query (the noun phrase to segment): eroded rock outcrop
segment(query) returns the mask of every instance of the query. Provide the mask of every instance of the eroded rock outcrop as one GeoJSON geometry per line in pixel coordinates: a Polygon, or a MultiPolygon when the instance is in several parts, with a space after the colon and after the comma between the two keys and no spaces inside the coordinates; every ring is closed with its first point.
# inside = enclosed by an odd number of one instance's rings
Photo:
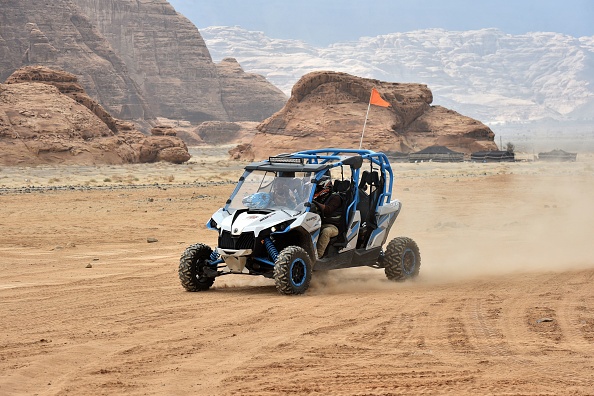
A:
{"type": "Polygon", "coordinates": [[[208,120],[229,120],[220,98],[220,88],[216,68],[198,30],[191,22],[181,15],[165,0],[73,0],[91,20],[101,34],[107,39],[114,50],[123,60],[132,78],[140,88],[154,115],[175,119],[182,119],[197,123],[208,120]]]}
{"type": "Polygon", "coordinates": [[[228,151],[231,158],[235,160],[254,161],[255,157],[251,144],[240,144],[228,151]]]}
{"type": "Polygon", "coordinates": [[[439,106],[431,106],[433,98],[432,93],[426,85],[410,83],[392,83],[356,77],[345,73],[327,72],[314,72],[303,76],[293,88],[291,97],[283,109],[260,124],[257,133],[248,148],[244,147],[242,151],[257,158],[263,158],[275,153],[325,147],[345,147],[358,148],[360,141],[372,88],[376,88],[391,107],[386,108],[372,105],[369,111],[362,147],[378,151],[389,151],[412,152],[435,144],[446,145],[454,150],[469,153],[473,151],[495,149],[494,134],[487,126],[478,121],[439,106]]]}
{"type": "Polygon", "coordinates": [[[170,126],[161,125],[154,127],[151,131],[151,135],[156,136],[177,136],[177,131],[172,127],[170,126]]]}
{"type": "Polygon", "coordinates": [[[193,133],[199,137],[203,144],[217,145],[232,144],[243,144],[252,140],[257,131],[258,122],[251,122],[247,121],[241,122],[231,122],[209,121],[201,124],[193,130],[193,133]]]}
{"type": "Polygon", "coordinates": [[[23,0],[2,0],[0,17],[0,82],[19,68],[28,65],[40,65],[68,71],[74,74],[89,96],[102,105],[108,113],[119,119],[134,121],[147,135],[158,117],[191,122],[194,126],[204,121],[261,121],[281,109],[287,99],[285,95],[262,77],[245,73],[238,65],[225,61],[216,66],[197,28],[165,0],[59,0],[45,1],[23,0]]]}
{"type": "Polygon", "coordinates": [[[137,130],[132,123],[119,120],[111,116],[103,107],[88,96],[73,74],[40,66],[32,66],[17,70],[5,83],[0,85],[0,164],[5,165],[25,164],[32,165],[52,163],[73,164],[110,164],[164,161],[179,163],[187,161],[190,157],[185,143],[177,137],[165,134],[161,136],[146,136],[137,130]]]}
{"type": "Polygon", "coordinates": [[[286,96],[282,91],[270,83],[261,75],[249,73],[245,73],[238,62],[233,58],[225,58],[216,65],[217,71],[221,81],[222,99],[223,104],[231,121],[255,121],[260,122],[269,117],[281,109],[286,102],[286,96]]]}
{"type": "Polygon", "coordinates": [[[75,74],[89,96],[96,98],[107,111],[116,117],[131,120],[148,120],[154,118],[137,84],[133,81],[123,60],[114,51],[108,42],[93,25],[91,21],[72,0],[35,1],[29,0],[3,0],[0,16],[0,53],[7,55],[0,57],[0,81],[4,81],[8,76],[21,67],[28,65],[41,65],[54,69],[66,70],[75,74]]]}
{"type": "Polygon", "coordinates": [[[172,119],[187,120],[195,124],[205,121],[262,121],[282,108],[287,99],[285,94],[261,76],[245,73],[236,61],[224,60],[215,66],[199,31],[189,20],[179,13],[165,0],[73,0],[93,22],[110,43],[112,48],[124,61],[132,78],[141,89],[154,114],[172,119]]]}
{"type": "Polygon", "coordinates": [[[224,144],[222,143],[233,141],[237,136],[241,127],[237,124],[230,122],[220,122],[213,121],[209,122],[205,122],[196,128],[195,131],[205,143],[210,144],[224,144]]]}
{"type": "MultiPolygon", "coordinates": [[[[74,74],[63,71],[55,70],[41,66],[28,66],[17,70],[6,79],[5,84],[16,84],[26,82],[35,82],[55,86],[63,94],[68,96],[89,109],[115,133],[118,132],[118,120],[113,117],[97,102],[87,95],[85,91],[74,74]]],[[[124,127],[130,130],[131,127],[124,127]]]]}

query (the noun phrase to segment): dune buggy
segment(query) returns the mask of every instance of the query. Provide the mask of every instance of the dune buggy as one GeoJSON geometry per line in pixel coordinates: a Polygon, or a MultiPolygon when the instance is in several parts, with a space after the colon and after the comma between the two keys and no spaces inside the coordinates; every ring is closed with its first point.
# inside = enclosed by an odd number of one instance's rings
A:
{"type": "Polygon", "coordinates": [[[179,275],[182,286],[189,291],[203,291],[209,289],[217,277],[232,274],[256,275],[274,279],[277,290],[282,294],[302,294],[308,289],[313,272],[352,267],[365,266],[384,269],[388,280],[398,281],[416,277],[421,265],[419,248],[412,239],[405,237],[393,238],[383,250],[391,228],[402,207],[400,201],[392,199],[393,173],[386,154],[366,150],[326,148],[278,155],[263,161],[249,164],[225,205],[214,213],[206,226],[210,229],[218,232],[218,243],[216,249],[200,243],[189,246],[180,258],[179,275]],[[339,234],[331,239],[323,256],[318,258],[316,249],[323,219],[312,202],[317,186],[329,178],[333,181],[333,192],[340,195],[343,203],[339,234]]]}

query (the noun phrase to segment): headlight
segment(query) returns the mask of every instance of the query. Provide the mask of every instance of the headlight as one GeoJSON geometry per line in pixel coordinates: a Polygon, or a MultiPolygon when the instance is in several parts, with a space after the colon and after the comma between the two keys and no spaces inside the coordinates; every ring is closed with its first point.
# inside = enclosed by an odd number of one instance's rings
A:
{"type": "Polygon", "coordinates": [[[272,227],[270,229],[272,233],[279,232],[283,232],[287,230],[293,222],[295,220],[289,220],[272,227]]]}

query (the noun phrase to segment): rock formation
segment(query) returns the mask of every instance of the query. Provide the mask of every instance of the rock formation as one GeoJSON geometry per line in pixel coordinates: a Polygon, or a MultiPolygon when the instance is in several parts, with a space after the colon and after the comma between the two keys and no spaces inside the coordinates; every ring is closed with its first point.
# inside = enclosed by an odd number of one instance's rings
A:
{"type": "Polygon", "coordinates": [[[376,88],[384,99],[392,105],[387,108],[371,105],[363,139],[363,148],[379,151],[413,152],[435,144],[444,145],[454,150],[469,153],[473,151],[496,149],[493,132],[485,125],[478,121],[438,106],[430,106],[433,99],[432,92],[423,84],[405,83],[390,83],[356,77],[345,73],[327,72],[313,72],[302,77],[293,88],[291,97],[283,109],[260,124],[256,135],[248,147],[242,147],[242,156],[233,151],[232,156],[263,158],[275,153],[326,147],[345,147],[358,148],[360,141],[372,88],[376,88]]]}
{"type": "Polygon", "coordinates": [[[74,75],[70,73],[56,70],[41,66],[29,66],[16,70],[13,74],[9,76],[5,82],[7,84],[16,84],[26,82],[36,82],[54,86],[62,93],[82,104],[94,113],[114,133],[118,132],[118,120],[114,118],[98,103],[89,97],[74,75]]]}
{"type": "Polygon", "coordinates": [[[199,136],[203,144],[219,145],[228,144],[243,144],[251,141],[257,130],[258,122],[238,122],[234,123],[230,122],[210,121],[208,122],[204,122],[194,129],[194,133],[199,136]]]}
{"type": "Polygon", "coordinates": [[[281,109],[287,99],[284,93],[260,76],[245,73],[236,61],[225,61],[215,65],[198,29],[186,18],[180,14],[165,0],[73,0],[93,22],[110,43],[115,52],[123,59],[133,80],[140,87],[153,113],[158,116],[179,120],[187,120],[195,124],[205,121],[261,121],[281,109]]]}
{"type": "Polygon", "coordinates": [[[147,134],[157,117],[190,121],[195,125],[208,120],[231,121],[261,121],[281,109],[287,99],[285,95],[262,77],[244,73],[236,62],[223,61],[219,66],[214,64],[197,28],[164,0],[58,0],[46,1],[24,0],[3,0],[0,16],[0,82],[4,80],[18,68],[28,65],[41,65],[74,73],[87,93],[116,118],[135,121],[147,134]]]}
{"type": "Polygon", "coordinates": [[[89,16],[99,32],[109,41],[112,48],[124,61],[132,78],[141,89],[151,109],[156,115],[173,119],[182,119],[197,123],[208,120],[229,120],[220,98],[220,89],[216,68],[204,43],[196,27],[184,17],[176,13],[173,7],[163,0],[74,0],[85,15],[89,16]]]}
{"type": "Polygon", "coordinates": [[[8,55],[0,57],[0,82],[4,80],[17,69],[26,65],[42,65],[55,69],[66,70],[76,75],[88,94],[99,101],[109,112],[117,117],[132,120],[152,119],[153,115],[145,102],[137,85],[131,78],[124,62],[112,49],[108,41],[95,29],[87,16],[70,0],[37,1],[27,0],[3,0],[0,16],[0,53],[8,55]]]}
{"type": "Polygon", "coordinates": [[[205,122],[196,128],[196,132],[205,143],[212,144],[223,144],[226,142],[233,141],[236,137],[240,129],[239,124],[228,122],[205,122]]]}
{"type": "Polygon", "coordinates": [[[133,124],[113,118],[103,107],[88,96],[73,74],[40,66],[31,66],[18,70],[6,80],[6,84],[0,84],[0,158],[0,165],[32,165],[52,163],[71,164],[110,164],[163,161],[178,163],[186,162],[190,157],[186,144],[171,133],[147,137],[135,129],[133,124]]]}
{"type": "Polygon", "coordinates": [[[272,115],[283,107],[286,101],[286,97],[282,91],[271,84],[261,75],[249,73],[245,73],[238,62],[233,58],[226,58],[216,65],[221,84],[222,96],[222,101],[224,106],[231,121],[251,121],[260,122],[272,115]]]}

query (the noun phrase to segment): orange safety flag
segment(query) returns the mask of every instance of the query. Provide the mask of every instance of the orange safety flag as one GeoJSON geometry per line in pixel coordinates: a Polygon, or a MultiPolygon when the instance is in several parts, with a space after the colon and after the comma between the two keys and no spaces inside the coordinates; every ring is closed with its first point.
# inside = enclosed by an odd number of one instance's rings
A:
{"type": "Polygon", "coordinates": [[[370,100],[370,104],[379,106],[384,107],[390,107],[391,105],[390,103],[386,101],[382,98],[381,97],[378,91],[374,88],[372,88],[372,90],[370,100]]]}

